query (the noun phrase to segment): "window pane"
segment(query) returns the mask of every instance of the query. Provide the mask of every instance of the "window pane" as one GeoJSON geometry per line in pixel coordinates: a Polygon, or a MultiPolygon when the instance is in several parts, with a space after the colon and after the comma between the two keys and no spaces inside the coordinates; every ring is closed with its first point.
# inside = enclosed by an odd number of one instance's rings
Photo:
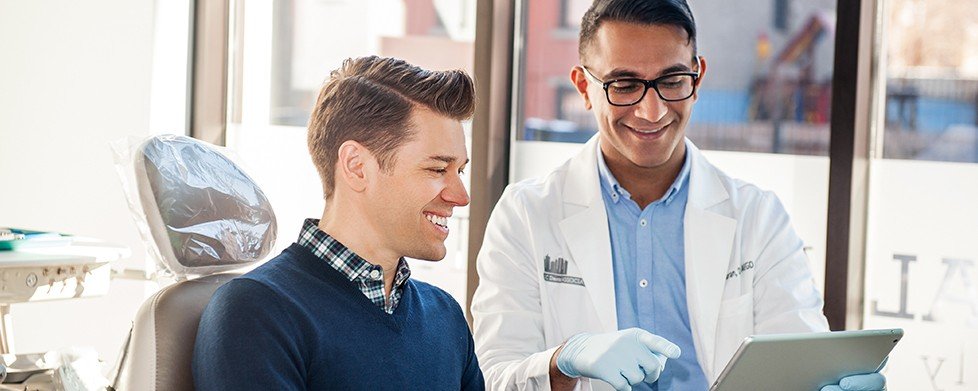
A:
{"type": "Polygon", "coordinates": [[[894,389],[958,391],[978,389],[978,272],[978,174],[975,133],[976,98],[978,71],[978,12],[973,1],[926,2],[917,0],[895,0],[884,2],[884,26],[886,89],[884,132],[884,158],[872,160],[866,258],[865,328],[901,327],[907,332],[890,357],[885,374],[894,389]]]}
{"type": "Polygon", "coordinates": [[[474,1],[398,0],[370,0],[366,1],[344,0],[319,1],[315,0],[278,0],[273,2],[271,62],[270,123],[276,125],[306,126],[319,87],[329,71],[338,67],[345,58],[375,54],[402,58],[412,63],[431,69],[465,69],[471,73],[474,29],[474,1]]]}
{"type": "MultiPolygon", "coordinates": [[[[236,61],[232,74],[240,74],[240,78],[232,81],[231,93],[237,97],[228,134],[228,145],[237,150],[248,165],[248,170],[262,185],[274,206],[279,222],[278,248],[286,247],[296,238],[304,218],[320,218],[323,208],[320,180],[308,155],[306,144],[306,125],[322,82],[347,58],[374,54],[402,58],[414,64],[433,70],[462,69],[472,75],[475,0],[276,0],[270,1],[240,2],[244,14],[238,20],[242,29],[239,40],[234,43],[236,61]]],[[[457,208],[449,224],[452,232],[447,241],[448,254],[442,262],[411,261],[412,276],[442,287],[463,304],[465,300],[468,208],[457,208]]],[[[470,128],[467,122],[464,126],[468,141],[470,128]]]]}
{"type": "Polygon", "coordinates": [[[887,67],[884,158],[943,161],[978,162],[978,114],[978,23],[978,9],[974,1],[927,2],[916,0],[897,0],[887,3],[886,21],[888,25],[886,39],[887,67]]]}

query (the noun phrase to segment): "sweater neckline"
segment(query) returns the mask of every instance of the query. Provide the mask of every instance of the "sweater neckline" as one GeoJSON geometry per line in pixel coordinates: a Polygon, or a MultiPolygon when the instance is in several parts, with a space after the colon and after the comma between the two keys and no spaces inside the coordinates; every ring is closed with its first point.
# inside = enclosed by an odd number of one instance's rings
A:
{"type": "Polygon", "coordinates": [[[345,294],[342,299],[354,301],[359,306],[366,307],[365,311],[397,333],[401,333],[406,319],[409,315],[407,309],[414,305],[414,283],[410,278],[404,285],[400,301],[394,309],[393,313],[389,314],[383,309],[370,300],[353,282],[333,268],[306,248],[294,242],[286,251],[292,252],[301,262],[303,268],[311,274],[320,277],[324,283],[334,286],[345,294]]]}

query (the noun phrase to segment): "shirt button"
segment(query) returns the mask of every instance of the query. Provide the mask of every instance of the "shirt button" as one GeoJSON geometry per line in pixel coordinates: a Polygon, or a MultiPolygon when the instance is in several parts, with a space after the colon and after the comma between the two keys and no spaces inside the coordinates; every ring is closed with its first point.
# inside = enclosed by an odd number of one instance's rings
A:
{"type": "Polygon", "coordinates": [[[648,281],[645,279],[643,279],[639,281],[639,286],[643,288],[647,287],[648,285],[648,281]]]}
{"type": "Polygon", "coordinates": [[[377,269],[370,271],[369,276],[372,279],[376,280],[380,279],[380,273],[377,269]]]}
{"type": "Polygon", "coordinates": [[[647,224],[647,220],[645,219],[641,219],[639,223],[641,227],[645,227],[647,224]]]}

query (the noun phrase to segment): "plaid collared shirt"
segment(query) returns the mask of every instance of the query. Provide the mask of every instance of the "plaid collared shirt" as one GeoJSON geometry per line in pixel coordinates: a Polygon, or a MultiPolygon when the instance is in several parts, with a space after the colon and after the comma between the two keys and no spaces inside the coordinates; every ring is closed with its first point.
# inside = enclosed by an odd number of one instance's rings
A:
{"type": "Polygon", "coordinates": [[[403,256],[399,261],[389,301],[384,298],[384,283],[383,268],[369,263],[329,235],[318,228],[319,219],[306,219],[304,223],[297,243],[306,248],[357,285],[361,292],[371,301],[389,314],[393,313],[401,297],[405,285],[410,275],[410,269],[403,256]]]}

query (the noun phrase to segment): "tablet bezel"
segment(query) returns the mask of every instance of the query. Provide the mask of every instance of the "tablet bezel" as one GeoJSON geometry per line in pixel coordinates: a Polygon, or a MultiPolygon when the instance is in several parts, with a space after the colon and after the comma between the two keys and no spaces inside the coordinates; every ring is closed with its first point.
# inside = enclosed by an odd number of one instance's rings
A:
{"type": "Polygon", "coordinates": [[[755,335],[746,338],[711,387],[709,391],[729,391],[771,389],[818,391],[825,385],[835,384],[844,376],[878,371],[883,361],[903,335],[903,329],[883,329],[850,331],[755,335]]]}

